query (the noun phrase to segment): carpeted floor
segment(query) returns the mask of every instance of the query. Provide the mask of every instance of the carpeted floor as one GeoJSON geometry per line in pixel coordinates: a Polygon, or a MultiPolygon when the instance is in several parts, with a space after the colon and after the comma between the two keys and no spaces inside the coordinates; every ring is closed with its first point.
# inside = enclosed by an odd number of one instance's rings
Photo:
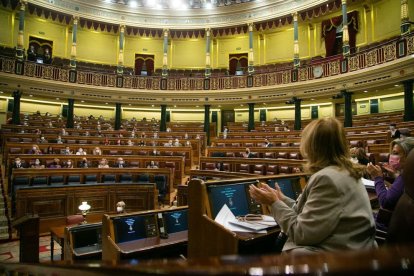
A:
{"type": "MultiPolygon", "coordinates": [[[[11,241],[13,242],[8,242],[0,244],[0,262],[4,262],[19,263],[19,241],[11,241]]],[[[39,261],[41,262],[50,261],[51,252],[50,251],[50,236],[44,236],[39,238],[39,261]]],[[[61,260],[61,248],[55,241],[54,246],[54,260],[61,260]]]]}

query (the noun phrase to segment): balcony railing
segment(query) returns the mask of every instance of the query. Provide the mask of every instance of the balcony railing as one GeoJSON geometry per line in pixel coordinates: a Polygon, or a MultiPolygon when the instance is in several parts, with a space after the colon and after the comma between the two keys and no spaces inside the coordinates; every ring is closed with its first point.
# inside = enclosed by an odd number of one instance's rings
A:
{"type": "MultiPolygon", "coordinates": [[[[325,78],[372,67],[378,65],[396,60],[403,57],[414,54],[414,32],[410,35],[392,40],[385,43],[363,51],[354,54],[345,59],[342,55],[320,59],[316,61],[298,68],[284,69],[274,72],[261,73],[250,76],[217,76],[206,79],[202,77],[168,77],[166,80],[159,76],[137,76],[123,75],[121,83],[118,80],[119,76],[115,74],[105,74],[97,72],[81,71],[77,71],[76,83],[86,85],[105,87],[114,87],[131,89],[152,90],[188,91],[201,90],[221,90],[238,89],[250,87],[259,87],[274,86],[291,83],[308,81],[317,78],[325,78]],[[322,75],[314,74],[315,67],[322,68],[322,75]]],[[[70,82],[69,69],[62,68],[48,65],[29,62],[25,62],[23,74],[28,77],[38,78],[63,82],[70,82]]],[[[0,72],[15,74],[16,60],[8,57],[0,57],[0,72]]]]}

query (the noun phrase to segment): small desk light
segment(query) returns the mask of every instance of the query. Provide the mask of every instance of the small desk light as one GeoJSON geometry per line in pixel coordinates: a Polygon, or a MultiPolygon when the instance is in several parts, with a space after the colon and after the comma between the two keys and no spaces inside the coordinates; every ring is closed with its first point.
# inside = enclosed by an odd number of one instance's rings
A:
{"type": "Polygon", "coordinates": [[[80,224],[85,224],[87,223],[86,219],[86,215],[89,211],[91,208],[91,206],[85,201],[86,202],[82,202],[82,203],[78,208],[82,213],[83,218],[83,222],[80,224]]]}

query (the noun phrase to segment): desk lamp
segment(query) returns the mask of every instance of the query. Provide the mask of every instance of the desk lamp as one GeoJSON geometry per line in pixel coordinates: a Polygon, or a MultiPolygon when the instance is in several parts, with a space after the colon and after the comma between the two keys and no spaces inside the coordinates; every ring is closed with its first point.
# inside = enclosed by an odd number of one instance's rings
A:
{"type": "Polygon", "coordinates": [[[85,224],[87,223],[86,219],[86,215],[89,211],[91,208],[91,206],[85,201],[86,202],[82,202],[82,203],[78,208],[82,213],[83,218],[83,222],[80,224],[85,224]]]}

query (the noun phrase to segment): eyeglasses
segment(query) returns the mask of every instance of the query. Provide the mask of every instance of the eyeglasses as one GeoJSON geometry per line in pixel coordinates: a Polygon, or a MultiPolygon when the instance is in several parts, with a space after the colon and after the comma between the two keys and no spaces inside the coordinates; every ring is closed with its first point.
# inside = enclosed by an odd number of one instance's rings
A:
{"type": "Polygon", "coordinates": [[[235,218],[239,221],[259,221],[263,220],[263,219],[262,215],[258,214],[248,214],[244,216],[238,216],[235,218]]]}

